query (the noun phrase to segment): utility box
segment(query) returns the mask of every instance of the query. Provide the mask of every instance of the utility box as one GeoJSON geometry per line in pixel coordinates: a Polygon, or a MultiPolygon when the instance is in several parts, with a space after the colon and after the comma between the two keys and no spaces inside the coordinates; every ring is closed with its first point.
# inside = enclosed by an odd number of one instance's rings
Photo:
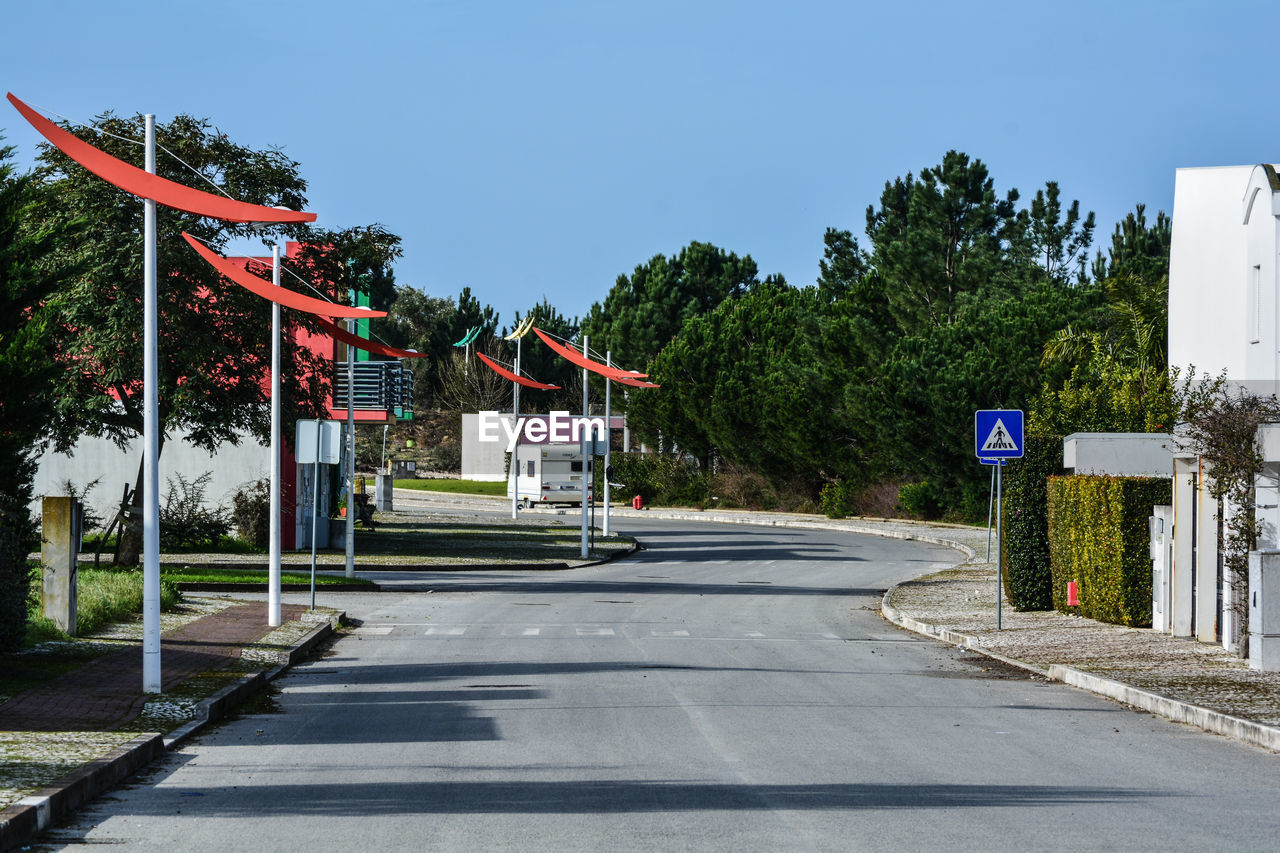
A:
{"type": "Polygon", "coordinates": [[[1150,555],[1152,562],[1152,628],[1163,633],[1172,633],[1171,605],[1172,599],[1173,535],[1173,507],[1169,505],[1153,506],[1153,515],[1149,517],[1150,555]]]}
{"type": "Polygon", "coordinates": [[[416,463],[412,460],[389,460],[388,466],[394,479],[412,479],[416,477],[416,463]]]}
{"type": "Polygon", "coordinates": [[[1249,552],[1249,664],[1251,668],[1269,671],[1280,671],[1280,551],[1267,550],[1249,552]]]}
{"type": "Polygon", "coordinates": [[[83,504],[72,497],[55,497],[47,496],[42,499],[42,537],[41,560],[43,568],[43,579],[41,600],[43,615],[54,622],[59,629],[72,636],[76,635],[77,609],[77,578],[78,556],[81,549],[83,517],[83,504]]]}
{"type": "Polygon", "coordinates": [[[393,478],[391,474],[379,473],[376,477],[375,507],[378,512],[393,512],[393,478]]]}

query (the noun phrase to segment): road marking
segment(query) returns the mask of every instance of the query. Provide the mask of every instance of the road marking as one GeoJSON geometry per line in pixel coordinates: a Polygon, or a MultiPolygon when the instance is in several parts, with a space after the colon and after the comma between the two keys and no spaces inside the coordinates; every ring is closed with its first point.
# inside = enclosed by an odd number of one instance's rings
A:
{"type": "Polygon", "coordinates": [[[676,630],[654,630],[650,632],[653,637],[665,638],[688,637],[690,636],[689,631],[678,629],[676,630]]]}
{"type": "Polygon", "coordinates": [[[745,632],[744,636],[748,638],[765,638],[765,634],[758,632],[745,632]]]}
{"type": "Polygon", "coordinates": [[[387,635],[391,633],[396,626],[387,625],[385,626],[362,626],[355,629],[354,633],[361,635],[387,635]]]}
{"type": "Polygon", "coordinates": [[[436,627],[428,628],[424,635],[436,635],[459,636],[463,635],[467,631],[467,626],[456,627],[438,628],[436,627]]]}
{"type": "Polygon", "coordinates": [[[522,633],[523,636],[539,636],[541,629],[536,627],[532,627],[530,628],[525,628],[522,633]]]}
{"type": "Polygon", "coordinates": [[[577,636],[581,637],[594,636],[614,636],[615,632],[613,628],[584,628],[580,627],[576,629],[577,636]]]}

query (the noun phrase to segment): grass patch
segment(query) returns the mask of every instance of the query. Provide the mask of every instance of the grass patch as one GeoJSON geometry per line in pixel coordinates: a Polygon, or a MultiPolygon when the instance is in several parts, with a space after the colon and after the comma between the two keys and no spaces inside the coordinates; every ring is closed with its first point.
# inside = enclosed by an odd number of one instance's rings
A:
{"type": "MultiPolygon", "coordinates": [[[[267,570],[236,568],[192,567],[161,566],[161,580],[176,583],[212,583],[258,585],[265,585],[270,577],[267,570]]],[[[373,586],[372,582],[365,579],[328,575],[317,572],[316,579],[317,586],[341,584],[351,584],[373,586]]],[[[296,572],[281,572],[281,580],[282,584],[310,584],[310,571],[306,573],[296,572]]]]}
{"type": "MultiPolygon", "coordinates": [[[[143,612],[143,578],[141,569],[94,569],[81,567],[77,573],[77,633],[81,636],[92,633],[112,623],[130,620],[143,612]]],[[[28,610],[29,615],[27,640],[30,644],[68,638],[51,620],[43,616],[41,602],[43,582],[42,571],[38,563],[32,563],[28,610]]],[[[182,596],[175,583],[161,575],[160,611],[172,611],[182,603],[182,596]]]]}
{"type": "Polygon", "coordinates": [[[394,488],[400,488],[458,494],[470,494],[496,496],[507,496],[507,483],[458,479],[398,479],[393,482],[394,488]]]}

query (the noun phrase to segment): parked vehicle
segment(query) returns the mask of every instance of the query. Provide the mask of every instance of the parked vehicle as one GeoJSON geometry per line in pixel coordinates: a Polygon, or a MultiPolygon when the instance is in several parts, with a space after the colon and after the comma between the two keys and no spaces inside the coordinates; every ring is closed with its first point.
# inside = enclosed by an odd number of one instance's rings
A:
{"type": "MultiPolygon", "coordinates": [[[[508,498],[512,496],[513,487],[518,489],[517,500],[526,509],[536,505],[560,504],[581,506],[583,463],[581,451],[577,446],[549,445],[521,445],[518,456],[519,477],[508,476],[508,498]]],[[[593,458],[587,458],[587,477],[593,473],[593,458]]],[[[592,501],[591,483],[588,481],[588,499],[592,501]]]]}

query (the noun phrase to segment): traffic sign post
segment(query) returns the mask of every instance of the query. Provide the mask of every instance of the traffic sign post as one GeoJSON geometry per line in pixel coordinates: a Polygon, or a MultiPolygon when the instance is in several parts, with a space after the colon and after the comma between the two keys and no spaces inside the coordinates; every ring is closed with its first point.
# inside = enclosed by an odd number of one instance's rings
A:
{"type": "MultiPolygon", "coordinates": [[[[994,465],[997,556],[997,621],[996,630],[1002,630],[1002,471],[1007,459],[1022,458],[1024,445],[1024,413],[1020,410],[977,410],[975,414],[975,454],[981,463],[994,465]]],[[[988,560],[990,553],[990,514],[989,510],[989,531],[988,560]]]]}

